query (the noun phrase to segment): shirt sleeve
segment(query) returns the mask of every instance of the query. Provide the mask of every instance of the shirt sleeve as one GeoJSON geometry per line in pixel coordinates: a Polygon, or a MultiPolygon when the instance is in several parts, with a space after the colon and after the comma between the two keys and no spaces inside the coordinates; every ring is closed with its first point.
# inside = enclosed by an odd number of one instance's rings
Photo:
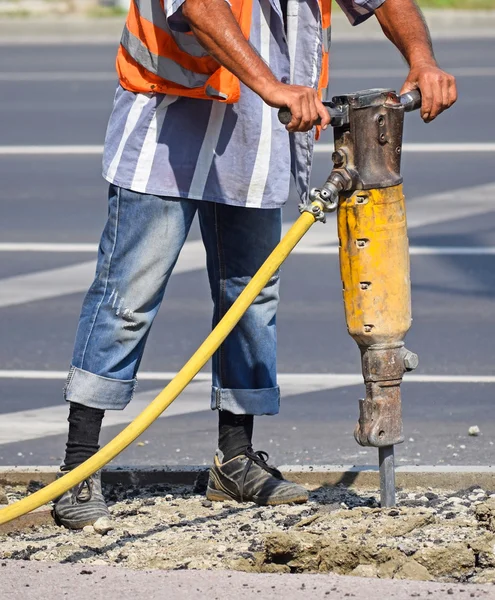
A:
{"type": "Polygon", "coordinates": [[[355,26],[363,22],[373,15],[374,11],[382,5],[385,0],[336,0],[338,4],[347,17],[351,25],[355,26]]]}
{"type": "Polygon", "coordinates": [[[168,25],[172,31],[180,32],[185,33],[190,31],[190,28],[182,13],[182,6],[185,0],[164,0],[164,7],[168,25]]]}

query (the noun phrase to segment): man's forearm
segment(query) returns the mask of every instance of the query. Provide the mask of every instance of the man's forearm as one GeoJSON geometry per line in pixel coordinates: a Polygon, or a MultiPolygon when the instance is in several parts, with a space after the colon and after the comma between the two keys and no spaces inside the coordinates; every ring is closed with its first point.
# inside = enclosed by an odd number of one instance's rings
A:
{"type": "Polygon", "coordinates": [[[438,67],[433,54],[432,45],[427,26],[418,7],[413,0],[386,0],[376,11],[376,16],[386,36],[395,44],[409,64],[410,70],[401,90],[401,94],[414,89],[420,89],[422,96],[421,114],[424,121],[428,122],[432,120],[456,101],[457,97],[455,78],[438,67]]]}
{"type": "Polygon", "coordinates": [[[266,86],[278,82],[267,65],[254,50],[244,36],[226,0],[186,0],[183,6],[183,14],[189,24],[194,35],[211,56],[219,63],[224,66],[255,92],[261,95],[266,86]]]}
{"type": "Polygon", "coordinates": [[[292,120],[287,126],[288,131],[309,131],[320,118],[323,129],[328,126],[330,119],[328,112],[318,97],[316,90],[311,87],[281,84],[268,66],[252,47],[243,34],[226,0],[185,0],[182,8],[182,12],[196,38],[210,55],[220,64],[226,68],[257,94],[269,105],[276,108],[287,106],[292,110],[292,120]]]}
{"type": "Polygon", "coordinates": [[[385,34],[399,50],[411,67],[418,64],[427,64],[436,65],[428,28],[420,10],[413,0],[386,0],[376,11],[376,16],[385,34]]]}

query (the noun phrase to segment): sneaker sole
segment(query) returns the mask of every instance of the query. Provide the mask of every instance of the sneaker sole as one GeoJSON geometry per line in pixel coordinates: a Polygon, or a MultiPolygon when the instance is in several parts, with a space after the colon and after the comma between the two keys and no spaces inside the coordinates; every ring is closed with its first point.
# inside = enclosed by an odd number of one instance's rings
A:
{"type": "MultiPolygon", "coordinates": [[[[272,506],[279,505],[297,503],[295,504],[305,503],[309,500],[307,496],[297,496],[289,499],[277,499],[262,501],[258,500],[247,500],[243,502],[253,502],[261,506],[272,506]]],[[[220,490],[215,489],[207,486],[206,497],[209,501],[219,502],[232,501],[236,501],[240,503],[240,500],[220,490]]]]}
{"type": "Polygon", "coordinates": [[[70,530],[80,530],[87,526],[93,526],[99,519],[103,518],[107,518],[111,520],[110,514],[100,514],[95,519],[95,516],[89,517],[85,520],[73,520],[66,518],[62,517],[57,513],[55,509],[52,509],[52,516],[56,525],[64,527],[70,530]]]}

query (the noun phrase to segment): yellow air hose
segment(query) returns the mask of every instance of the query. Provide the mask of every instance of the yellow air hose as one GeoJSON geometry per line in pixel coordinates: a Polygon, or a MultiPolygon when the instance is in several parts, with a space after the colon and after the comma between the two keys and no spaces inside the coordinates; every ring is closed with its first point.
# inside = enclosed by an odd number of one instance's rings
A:
{"type": "MultiPolygon", "coordinates": [[[[129,425],[104,447],[82,464],[42,489],[23,499],[0,510],[0,524],[6,523],[52,501],[93,474],[112,460],[134,441],[163,413],[192,380],[220,346],[267,283],[271,277],[285,260],[300,240],[315,222],[315,216],[309,212],[303,212],[281,241],[273,251],[222,319],[194,354],[173,379],[160,393],[129,425]]],[[[319,202],[313,202],[316,212],[323,207],[319,202]]]]}

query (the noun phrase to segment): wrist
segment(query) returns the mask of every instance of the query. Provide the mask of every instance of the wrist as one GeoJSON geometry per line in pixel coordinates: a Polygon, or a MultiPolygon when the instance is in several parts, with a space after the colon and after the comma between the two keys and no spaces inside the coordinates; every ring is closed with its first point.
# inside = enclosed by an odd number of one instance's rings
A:
{"type": "Polygon", "coordinates": [[[265,102],[275,94],[276,94],[278,87],[283,84],[279,81],[273,75],[273,78],[264,78],[257,82],[256,88],[252,88],[265,102]]]}
{"type": "Polygon", "coordinates": [[[431,56],[427,56],[423,55],[417,56],[412,56],[408,59],[410,70],[416,69],[427,68],[436,68],[438,67],[437,63],[435,59],[431,54],[431,56]]]}

